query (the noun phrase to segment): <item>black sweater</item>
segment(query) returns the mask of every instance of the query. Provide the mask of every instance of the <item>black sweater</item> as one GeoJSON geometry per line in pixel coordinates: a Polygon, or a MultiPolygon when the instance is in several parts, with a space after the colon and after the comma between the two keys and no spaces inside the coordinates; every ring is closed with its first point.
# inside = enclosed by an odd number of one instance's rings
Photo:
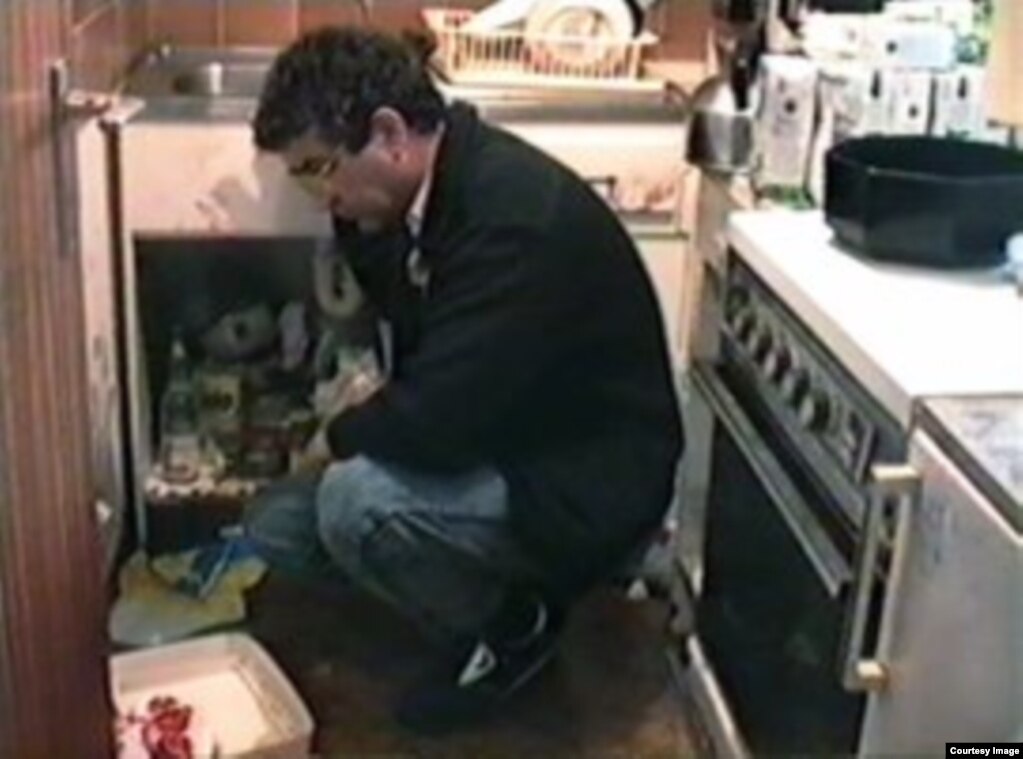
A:
{"type": "Polygon", "coordinates": [[[430,276],[424,288],[410,282],[406,263],[412,240],[405,234],[365,236],[338,222],[339,244],[371,302],[392,325],[395,336],[395,367],[390,383],[363,405],[343,412],[330,423],[328,435],[335,456],[358,454],[439,474],[490,465],[508,480],[512,527],[545,570],[553,592],[573,593],[607,574],[642,537],[658,525],[670,501],[682,437],[663,328],[653,289],[632,241],[616,217],[586,183],[545,154],[508,133],[482,122],[470,107],[457,104],[450,109],[418,244],[430,276]]]}

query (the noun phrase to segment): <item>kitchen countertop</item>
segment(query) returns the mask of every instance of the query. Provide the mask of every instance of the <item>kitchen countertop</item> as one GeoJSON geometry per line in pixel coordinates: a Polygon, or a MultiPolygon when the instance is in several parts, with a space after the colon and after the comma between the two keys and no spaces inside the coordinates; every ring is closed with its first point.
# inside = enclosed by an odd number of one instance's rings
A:
{"type": "Polygon", "coordinates": [[[922,427],[932,435],[1018,532],[1023,532],[1023,395],[988,397],[958,397],[929,399],[920,406],[919,415],[922,427]]]}
{"type": "MultiPolygon", "coordinates": [[[[505,124],[518,122],[545,123],[552,122],[654,124],[683,124],[688,117],[689,109],[685,97],[680,95],[603,97],[585,96],[544,97],[540,98],[482,97],[461,88],[441,88],[449,97],[471,102],[485,119],[505,124]]],[[[188,96],[147,98],[136,90],[128,89],[127,94],[145,101],[145,107],[138,112],[137,118],[147,121],[164,122],[250,122],[256,107],[256,99],[240,97],[203,98],[188,96]]]]}
{"type": "Polygon", "coordinates": [[[820,211],[748,211],[732,215],[728,228],[728,241],[759,275],[809,327],[899,423],[909,429],[916,400],[934,396],[1023,394],[1023,299],[1003,268],[964,272],[942,272],[862,260],[836,245],[820,211]]]}

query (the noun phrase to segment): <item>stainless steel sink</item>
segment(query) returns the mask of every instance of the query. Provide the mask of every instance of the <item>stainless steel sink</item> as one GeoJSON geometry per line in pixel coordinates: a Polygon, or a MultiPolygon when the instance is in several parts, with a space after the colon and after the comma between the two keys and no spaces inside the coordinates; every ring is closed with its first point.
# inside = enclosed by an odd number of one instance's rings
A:
{"type": "MultiPolygon", "coordinates": [[[[146,101],[149,115],[159,118],[192,120],[198,118],[246,118],[250,116],[277,51],[271,48],[173,48],[166,46],[152,50],[133,70],[125,86],[124,94],[146,101]]],[[[472,101],[483,115],[499,121],[559,121],[570,120],[596,122],[681,122],[688,116],[688,99],[684,94],[667,87],[662,91],[610,94],[596,89],[567,90],[538,87],[492,87],[453,85],[438,77],[435,82],[446,98],[472,101]]]]}
{"type": "Polygon", "coordinates": [[[176,75],[170,83],[175,94],[185,96],[258,98],[267,72],[267,67],[259,64],[246,64],[210,62],[176,75]]]}
{"type": "Polygon", "coordinates": [[[168,98],[219,98],[253,100],[259,97],[265,78],[273,60],[274,51],[269,49],[210,50],[200,49],[181,50],[161,48],[148,55],[132,73],[125,88],[126,94],[149,100],[168,98]]]}

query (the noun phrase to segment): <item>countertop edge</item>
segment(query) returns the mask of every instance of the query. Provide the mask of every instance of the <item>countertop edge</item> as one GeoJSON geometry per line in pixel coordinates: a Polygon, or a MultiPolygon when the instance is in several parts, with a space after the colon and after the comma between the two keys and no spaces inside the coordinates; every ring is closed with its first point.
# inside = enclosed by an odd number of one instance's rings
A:
{"type": "Polygon", "coordinates": [[[918,403],[914,415],[916,427],[931,435],[956,465],[960,467],[969,480],[992,504],[996,511],[1005,518],[1017,535],[1023,535],[1023,503],[1016,499],[977,457],[932,407],[932,403],[944,400],[958,400],[969,401],[968,397],[943,398],[925,399],[918,403]]]}
{"type": "MultiPolygon", "coordinates": [[[[512,100],[476,100],[469,98],[457,98],[472,103],[483,117],[501,124],[532,123],[622,124],[637,125],[677,125],[681,128],[689,116],[690,106],[683,94],[678,102],[629,102],[629,98],[599,102],[557,102],[553,100],[522,101],[512,100]]],[[[147,98],[142,95],[129,93],[130,97],[145,103],[134,115],[133,120],[149,122],[175,123],[214,122],[249,122],[254,114],[257,103],[255,99],[244,97],[201,98],[184,96],[176,97],[163,96],[147,98]]]]}

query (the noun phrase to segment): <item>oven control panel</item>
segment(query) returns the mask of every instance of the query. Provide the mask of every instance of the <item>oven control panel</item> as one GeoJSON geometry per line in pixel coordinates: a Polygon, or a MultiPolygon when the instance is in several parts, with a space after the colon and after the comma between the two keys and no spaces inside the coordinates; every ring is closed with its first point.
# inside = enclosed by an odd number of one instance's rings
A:
{"type": "Polygon", "coordinates": [[[824,452],[852,483],[860,485],[863,481],[874,450],[877,432],[875,424],[849,390],[849,382],[822,356],[823,348],[816,344],[806,329],[748,269],[733,258],[728,269],[723,331],[733,351],[754,378],[759,392],[790,429],[795,430],[799,442],[824,452]]]}

